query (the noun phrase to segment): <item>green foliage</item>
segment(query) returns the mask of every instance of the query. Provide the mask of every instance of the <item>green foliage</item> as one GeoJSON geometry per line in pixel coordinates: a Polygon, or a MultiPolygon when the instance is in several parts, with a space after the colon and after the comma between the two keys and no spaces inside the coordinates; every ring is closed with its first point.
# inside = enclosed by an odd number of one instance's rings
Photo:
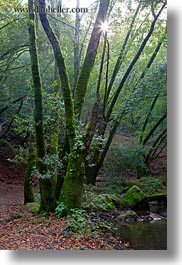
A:
{"type": "Polygon", "coordinates": [[[106,139],[105,140],[102,136],[98,135],[99,136],[94,136],[92,141],[91,148],[91,149],[96,150],[100,150],[104,143],[105,143],[106,139]]]}
{"type": "Polygon", "coordinates": [[[78,209],[74,208],[76,209],[71,209],[70,214],[68,217],[69,219],[68,218],[68,223],[66,227],[66,230],[72,232],[80,231],[84,231],[86,228],[86,224],[85,215],[86,211],[84,210],[78,209]]]}
{"type": "Polygon", "coordinates": [[[85,210],[74,208],[76,209],[71,209],[68,215],[67,208],[63,202],[59,202],[55,210],[55,212],[58,218],[63,218],[61,217],[67,216],[68,220],[67,224],[65,228],[66,231],[72,232],[81,231],[85,230],[86,226],[85,216],[86,212],[85,210]]]}
{"type": "Polygon", "coordinates": [[[46,136],[46,140],[47,146],[50,146],[50,150],[53,146],[57,151],[58,147],[58,137],[60,132],[59,131],[60,126],[64,126],[65,119],[64,118],[65,113],[64,109],[64,105],[62,95],[56,91],[54,87],[54,82],[52,85],[48,86],[48,88],[47,89],[43,91],[43,98],[44,114],[43,116],[44,128],[46,136]]]}
{"type": "Polygon", "coordinates": [[[67,223],[64,229],[64,233],[68,234],[71,233],[73,237],[75,232],[78,239],[78,236],[83,237],[88,237],[99,238],[101,232],[104,231],[109,230],[110,232],[112,224],[105,220],[99,219],[99,213],[97,217],[97,214],[93,212],[89,214],[84,210],[75,208],[76,209],[71,209],[69,214],[67,216],[66,211],[66,206],[61,201],[56,208],[56,214],[59,218],[63,218],[65,215],[67,218],[67,223]]]}
{"type": "Polygon", "coordinates": [[[48,179],[54,177],[58,176],[57,175],[58,169],[59,171],[62,167],[62,162],[59,158],[58,154],[54,154],[50,155],[51,154],[47,155],[42,159],[39,159],[40,162],[45,166],[47,170],[43,173],[40,173],[38,169],[36,168],[33,170],[32,175],[36,175],[39,179],[48,179]]]}
{"type": "Polygon", "coordinates": [[[145,178],[141,178],[138,182],[138,186],[147,194],[153,194],[157,193],[166,192],[166,188],[163,182],[163,178],[161,177],[155,177],[157,178],[151,177],[143,177],[145,178]]]}
{"type": "Polygon", "coordinates": [[[121,201],[117,195],[113,194],[105,194],[107,193],[99,194],[95,193],[97,192],[89,191],[85,191],[84,195],[83,196],[83,200],[82,207],[88,211],[102,211],[115,210],[115,209],[120,207],[121,203],[121,201]]]}
{"type": "Polygon", "coordinates": [[[24,148],[20,146],[19,145],[16,149],[16,153],[13,159],[9,159],[7,160],[15,164],[16,166],[19,163],[27,164],[28,156],[29,156],[29,152],[28,148],[24,148]]]}
{"type": "Polygon", "coordinates": [[[122,176],[122,177],[130,175],[136,177],[136,173],[138,168],[146,169],[146,166],[144,162],[144,155],[143,157],[144,152],[144,148],[139,145],[135,144],[134,143],[127,146],[121,145],[123,144],[117,143],[119,144],[112,144],[109,151],[107,155],[103,166],[101,170],[101,175],[102,175],[108,179],[112,179],[111,180],[116,177],[122,176]]]}
{"type": "Polygon", "coordinates": [[[102,193],[111,194],[118,194],[116,195],[122,194],[124,185],[123,184],[122,186],[123,182],[120,177],[116,177],[109,180],[106,183],[102,183],[102,185],[86,185],[85,184],[84,189],[86,192],[89,191],[99,194],[104,194],[102,193]]]}
{"type": "Polygon", "coordinates": [[[85,148],[82,135],[78,134],[77,135],[74,140],[74,143],[73,148],[74,154],[81,153],[85,150],[85,148]]]}
{"type": "Polygon", "coordinates": [[[66,215],[66,207],[64,203],[65,202],[60,202],[59,204],[58,202],[57,208],[56,206],[55,212],[58,218],[61,218],[66,215]]]}

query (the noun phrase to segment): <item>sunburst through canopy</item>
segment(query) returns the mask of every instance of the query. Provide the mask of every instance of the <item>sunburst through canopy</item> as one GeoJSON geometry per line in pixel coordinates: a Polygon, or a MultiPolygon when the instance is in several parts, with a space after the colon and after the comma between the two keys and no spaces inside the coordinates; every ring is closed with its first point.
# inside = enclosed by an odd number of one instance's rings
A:
{"type": "Polygon", "coordinates": [[[100,24],[100,30],[104,33],[102,34],[106,34],[107,33],[109,29],[109,25],[106,19],[105,21],[100,24]]]}

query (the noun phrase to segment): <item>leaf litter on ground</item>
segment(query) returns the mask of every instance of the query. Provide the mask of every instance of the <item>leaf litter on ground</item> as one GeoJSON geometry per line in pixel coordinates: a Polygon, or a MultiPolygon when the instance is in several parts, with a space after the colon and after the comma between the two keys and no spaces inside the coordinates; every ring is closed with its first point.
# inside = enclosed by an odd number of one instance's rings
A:
{"type": "Polygon", "coordinates": [[[80,231],[72,232],[66,231],[65,228],[68,224],[69,220],[65,218],[58,219],[55,214],[49,214],[43,217],[39,215],[36,216],[31,214],[29,210],[25,207],[21,205],[16,206],[0,206],[0,249],[3,250],[109,250],[118,249],[122,250],[123,246],[121,241],[113,236],[107,229],[101,228],[97,231],[93,231],[86,235],[80,231]]]}

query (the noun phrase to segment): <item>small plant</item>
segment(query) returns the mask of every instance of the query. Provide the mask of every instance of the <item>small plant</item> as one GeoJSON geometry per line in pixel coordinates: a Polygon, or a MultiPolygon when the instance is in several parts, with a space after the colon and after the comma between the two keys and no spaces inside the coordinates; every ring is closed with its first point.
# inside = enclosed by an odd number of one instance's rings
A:
{"type": "Polygon", "coordinates": [[[59,219],[66,215],[66,207],[64,203],[62,202],[60,202],[57,206],[55,210],[55,212],[56,214],[59,219]]]}
{"type": "Polygon", "coordinates": [[[68,223],[66,227],[66,230],[71,232],[84,231],[85,231],[86,226],[86,222],[85,217],[86,211],[84,210],[79,209],[75,208],[76,209],[71,209],[69,218],[68,223]]]}
{"type": "Polygon", "coordinates": [[[27,148],[24,148],[20,146],[18,148],[17,146],[16,153],[16,154],[14,158],[12,159],[9,158],[8,161],[16,165],[19,163],[27,164],[28,158],[29,153],[27,148]]]}
{"type": "Polygon", "coordinates": [[[75,139],[74,146],[73,147],[73,151],[77,152],[78,153],[79,153],[85,150],[85,148],[82,137],[81,135],[77,135],[75,139]]]}
{"type": "Polygon", "coordinates": [[[47,155],[42,159],[39,159],[39,161],[43,163],[46,166],[47,170],[45,174],[40,174],[39,170],[36,167],[32,172],[32,176],[36,176],[40,179],[48,179],[56,176],[57,175],[57,171],[62,168],[62,162],[59,158],[58,154],[54,154],[50,155],[51,154],[47,155]]]}
{"type": "Polygon", "coordinates": [[[70,232],[74,232],[81,231],[81,232],[85,231],[86,227],[86,218],[85,220],[86,215],[86,211],[81,209],[76,209],[78,208],[72,209],[70,211],[68,215],[67,213],[67,209],[64,203],[62,202],[60,203],[59,203],[55,210],[55,212],[58,218],[62,218],[63,217],[67,214],[68,222],[65,228],[66,231],[70,232]]]}

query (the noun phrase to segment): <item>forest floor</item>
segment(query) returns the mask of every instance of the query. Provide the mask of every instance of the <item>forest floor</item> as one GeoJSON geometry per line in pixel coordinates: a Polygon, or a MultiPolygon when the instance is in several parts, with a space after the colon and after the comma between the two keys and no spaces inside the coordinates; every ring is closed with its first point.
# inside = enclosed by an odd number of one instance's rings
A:
{"type": "MultiPolygon", "coordinates": [[[[66,219],[58,219],[55,214],[50,214],[45,216],[33,215],[23,203],[23,186],[24,166],[20,164],[15,165],[8,161],[8,158],[12,158],[11,151],[8,146],[0,149],[0,250],[77,250],[111,250],[116,249],[121,250],[130,248],[129,244],[122,242],[121,239],[113,235],[108,229],[104,228],[98,229],[97,233],[93,232],[88,234],[78,232],[70,233],[65,232],[65,228],[68,222],[66,219]]],[[[166,160],[166,153],[163,152],[162,156],[156,162],[151,165],[154,172],[158,170],[160,175],[165,174],[166,170],[164,160],[166,160]]],[[[112,219],[112,215],[108,219],[112,219]]]]}
{"type": "Polygon", "coordinates": [[[7,158],[11,158],[10,151],[7,147],[0,150],[0,250],[109,250],[116,249],[123,250],[123,245],[121,241],[113,236],[110,232],[100,228],[97,233],[93,233],[85,234],[82,232],[69,233],[65,232],[65,228],[69,221],[65,219],[58,219],[55,214],[50,214],[45,216],[37,215],[33,215],[27,207],[23,203],[23,186],[24,166],[20,164],[15,166],[7,158]]]}

